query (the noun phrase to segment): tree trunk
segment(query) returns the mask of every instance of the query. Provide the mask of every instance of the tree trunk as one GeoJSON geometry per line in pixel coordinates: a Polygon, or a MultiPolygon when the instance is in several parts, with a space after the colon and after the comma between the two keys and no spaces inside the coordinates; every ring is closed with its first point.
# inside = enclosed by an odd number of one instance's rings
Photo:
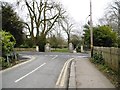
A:
{"type": "Polygon", "coordinates": [[[68,34],[68,47],[69,49],[70,38],[70,34],[68,34]]]}
{"type": "Polygon", "coordinates": [[[38,39],[38,41],[37,45],[39,46],[39,50],[40,52],[44,52],[45,51],[46,39],[46,35],[45,34],[41,34],[38,39]]]}

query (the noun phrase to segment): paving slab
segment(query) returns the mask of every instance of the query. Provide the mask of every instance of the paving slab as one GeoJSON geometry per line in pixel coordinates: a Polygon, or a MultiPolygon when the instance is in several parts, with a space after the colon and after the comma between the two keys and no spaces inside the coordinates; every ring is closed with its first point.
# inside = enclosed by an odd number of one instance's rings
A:
{"type": "MultiPolygon", "coordinates": [[[[75,68],[75,81],[77,81],[73,84],[76,84],[76,88],[115,88],[113,84],[105,77],[106,76],[102,74],[104,73],[102,73],[90,62],[88,58],[84,58],[80,57],[75,59],[75,64],[74,62],[75,66],[74,64],[75,68]]],[[[73,78],[73,76],[71,77],[71,76],[70,74],[70,78],[72,78],[73,78]]],[[[71,83],[72,85],[72,82],[68,82],[71,83]]],[[[74,71],[72,70],[71,70],[72,72],[74,71]]]]}

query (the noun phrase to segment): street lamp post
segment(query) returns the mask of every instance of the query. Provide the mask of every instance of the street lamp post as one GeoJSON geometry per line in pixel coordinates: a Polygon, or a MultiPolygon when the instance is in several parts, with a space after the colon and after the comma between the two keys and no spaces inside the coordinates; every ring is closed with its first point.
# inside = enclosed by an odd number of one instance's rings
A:
{"type": "Polygon", "coordinates": [[[92,16],[92,1],[90,0],[90,33],[91,39],[90,37],[91,45],[91,57],[93,57],[93,29],[92,16]]]}

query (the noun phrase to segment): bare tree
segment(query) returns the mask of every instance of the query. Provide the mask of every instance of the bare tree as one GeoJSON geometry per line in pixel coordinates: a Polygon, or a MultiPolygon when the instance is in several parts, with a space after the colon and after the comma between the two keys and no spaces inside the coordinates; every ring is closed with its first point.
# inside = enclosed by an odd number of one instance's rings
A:
{"type": "Polygon", "coordinates": [[[29,1],[27,0],[23,0],[28,10],[28,14],[30,18],[30,24],[26,23],[26,25],[30,33],[30,37],[34,40],[36,44],[40,46],[40,50],[43,51],[44,51],[44,46],[46,43],[46,36],[50,30],[52,30],[53,27],[58,20],[58,19],[62,18],[64,13],[65,13],[64,9],[61,7],[60,3],[58,3],[48,0],[39,0],[41,1],[33,0],[29,1]],[[34,35],[35,29],[37,33],[36,32],[36,36],[34,36],[34,35]]]}
{"type": "Polygon", "coordinates": [[[104,17],[105,18],[100,19],[100,22],[103,24],[107,24],[111,26],[114,30],[120,34],[120,30],[119,32],[120,26],[120,0],[116,0],[110,4],[109,5],[106,13],[104,17]]]}
{"type": "Polygon", "coordinates": [[[64,31],[66,32],[68,41],[68,47],[70,42],[71,33],[73,29],[74,24],[72,23],[71,22],[69,18],[64,18],[64,20],[59,22],[61,23],[60,24],[64,31]]]}

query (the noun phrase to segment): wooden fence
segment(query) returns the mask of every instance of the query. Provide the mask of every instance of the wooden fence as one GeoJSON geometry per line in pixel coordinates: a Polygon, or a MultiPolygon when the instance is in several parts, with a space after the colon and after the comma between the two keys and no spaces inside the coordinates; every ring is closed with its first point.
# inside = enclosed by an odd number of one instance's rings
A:
{"type": "Polygon", "coordinates": [[[120,67],[120,48],[110,47],[94,47],[94,53],[101,53],[104,59],[106,64],[113,69],[113,70],[118,71],[120,67]]]}

